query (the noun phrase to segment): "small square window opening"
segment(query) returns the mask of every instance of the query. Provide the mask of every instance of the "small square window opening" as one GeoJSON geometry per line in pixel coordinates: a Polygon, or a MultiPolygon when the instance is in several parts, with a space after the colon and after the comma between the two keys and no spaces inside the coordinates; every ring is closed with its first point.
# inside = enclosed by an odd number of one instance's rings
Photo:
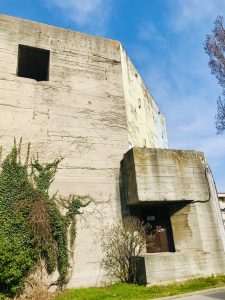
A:
{"type": "Polygon", "coordinates": [[[49,67],[50,51],[48,50],[33,47],[22,45],[18,45],[18,59],[17,76],[22,77],[24,77],[34,79],[38,81],[48,81],[49,79],[49,67]]]}

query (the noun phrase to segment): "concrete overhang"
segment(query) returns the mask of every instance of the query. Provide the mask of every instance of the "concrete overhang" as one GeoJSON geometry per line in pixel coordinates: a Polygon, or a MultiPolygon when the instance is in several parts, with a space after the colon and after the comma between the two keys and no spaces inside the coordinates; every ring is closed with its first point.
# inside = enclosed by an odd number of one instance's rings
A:
{"type": "Polygon", "coordinates": [[[133,205],[150,202],[187,201],[206,201],[210,198],[208,182],[206,174],[207,165],[203,152],[165,149],[147,148],[138,148],[134,147],[125,154],[121,165],[125,183],[126,195],[126,200],[128,205],[133,205]]]}

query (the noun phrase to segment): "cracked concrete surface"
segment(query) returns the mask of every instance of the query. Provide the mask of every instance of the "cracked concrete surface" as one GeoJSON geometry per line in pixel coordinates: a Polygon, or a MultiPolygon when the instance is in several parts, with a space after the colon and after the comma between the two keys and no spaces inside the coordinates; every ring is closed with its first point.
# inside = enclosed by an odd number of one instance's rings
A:
{"type": "Polygon", "coordinates": [[[78,218],[78,232],[76,242],[74,261],[74,267],[69,286],[78,286],[99,285],[106,280],[100,264],[102,255],[100,244],[95,242],[103,226],[117,221],[121,218],[119,188],[119,182],[120,162],[124,153],[128,150],[129,144],[143,146],[145,132],[139,139],[137,133],[133,134],[133,127],[131,121],[133,113],[128,110],[129,97],[128,92],[132,94],[132,109],[138,111],[136,124],[140,133],[146,122],[150,125],[147,140],[147,146],[154,133],[154,140],[152,146],[166,146],[166,140],[162,143],[160,127],[156,130],[153,118],[158,118],[158,109],[137,72],[124,53],[119,42],[71,31],[56,27],[6,16],[0,14],[0,115],[1,119],[0,134],[0,142],[6,154],[13,144],[13,138],[23,138],[23,144],[31,142],[33,155],[38,151],[40,160],[51,161],[58,157],[64,157],[51,189],[52,193],[57,190],[62,196],[73,194],[84,196],[88,195],[95,201],[87,207],[83,216],[78,218]],[[17,76],[18,52],[18,44],[50,50],[49,81],[36,81],[32,79],[17,76]],[[140,115],[138,98],[142,98],[143,107],[140,115]],[[124,74],[128,69],[129,77],[127,81],[124,74]],[[152,104],[145,114],[144,107],[152,104]]]}

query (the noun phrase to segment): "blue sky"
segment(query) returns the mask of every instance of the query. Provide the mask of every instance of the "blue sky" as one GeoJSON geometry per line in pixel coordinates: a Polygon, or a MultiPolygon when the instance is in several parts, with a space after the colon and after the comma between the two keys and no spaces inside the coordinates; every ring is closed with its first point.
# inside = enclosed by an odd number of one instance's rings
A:
{"type": "Polygon", "coordinates": [[[215,125],[216,101],[221,91],[215,79],[210,73],[208,66],[208,58],[204,52],[203,45],[206,35],[213,27],[213,22],[218,15],[225,15],[225,0],[219,0],[31,0],[0,0],[0,11],[7,14],[97,35],[120,40],[125,47],[132,61],[137,68],[159,106],[166,117],[170,148],[203,150],[213,170],[219,192],[225,190],[225,135],[216,135],[215,125]]]}

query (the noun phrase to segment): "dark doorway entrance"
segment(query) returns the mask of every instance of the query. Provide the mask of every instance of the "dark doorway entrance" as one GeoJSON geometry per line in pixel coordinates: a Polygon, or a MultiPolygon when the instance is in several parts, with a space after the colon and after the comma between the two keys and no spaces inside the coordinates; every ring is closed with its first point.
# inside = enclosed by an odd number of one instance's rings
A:
{"type": "Polygon", "coordinates": [[[131,211],[132,215],[135,215],[142,219],[145,223],[149,225],[148,230],[149,238],[147,238],[146,245],[147,251],[148,253],[163,252],[175,252],[175,248],[174,243],[171,223],[170,218],[170,211],[168,205],[157,206],[133,207],[132,206],[131,211]]]}

